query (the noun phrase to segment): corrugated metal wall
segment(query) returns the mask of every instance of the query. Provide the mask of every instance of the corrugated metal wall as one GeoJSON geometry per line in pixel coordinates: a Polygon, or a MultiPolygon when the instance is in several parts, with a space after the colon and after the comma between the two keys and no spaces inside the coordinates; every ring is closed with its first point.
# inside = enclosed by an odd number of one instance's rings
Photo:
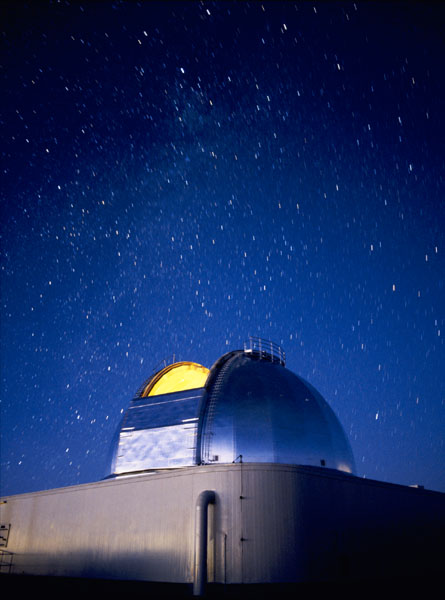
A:
{"type": "Polygon", "coordinates": [[[110,578],[189,583],[193,581],[195,503],[201,491],[208,489],[216,491],[216,504],[210,507],[208,580],[223,583],[255,583],[381,577],[440,571],[442,563],[442,541],[445,530],[445,494],[365,480],[323,469],[272,464],[243,464],[191,467],[6,498],[1,506],[1,524],[10,525],[7,551],[13,553],[12,573],[110,578]]]}
{"type": "MultiPolygon", "coordinates": [[[[119,479],[55,490],[10,497],[1,506],[1,523],[11,524],[7,550],[13,553],[13,573],[133,579],[174,582],[193,582],[194,530],[195,501],[203,489],[217,490],[218,503],[214,510],[214,525],[210,527],[211,547],[224,563],[223,546],[231,574],[238,571],[240,562],[239,539],[233,544],[239,525],[239,501],[237,467],[231,469],[208,469],[198,467],[119,479]]],[[[214,579],[215,567],[210,560],[209,573],[214,579]]],[[[218,571],[227,572],[223,563],[218,571]]]]}

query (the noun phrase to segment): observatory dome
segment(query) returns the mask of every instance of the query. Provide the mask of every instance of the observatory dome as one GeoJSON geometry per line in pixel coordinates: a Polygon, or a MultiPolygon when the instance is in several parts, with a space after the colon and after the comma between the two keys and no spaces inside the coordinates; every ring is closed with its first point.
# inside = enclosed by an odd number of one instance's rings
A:
{"type": "Polygon", "coordinates": [[[282,349],[271,343],[251,339],[246,348],[227,353],[217,360],[210,370],[196,363],[175,363],[164,367],[145,382],[125,413],[114,443],[111,475],[163,468],[236,462],[275,463],[324,467],[351,473],[355,472],[354,458],[348,439],[337,417],[322,396],[309,383],[286,368],[282,349]]]}

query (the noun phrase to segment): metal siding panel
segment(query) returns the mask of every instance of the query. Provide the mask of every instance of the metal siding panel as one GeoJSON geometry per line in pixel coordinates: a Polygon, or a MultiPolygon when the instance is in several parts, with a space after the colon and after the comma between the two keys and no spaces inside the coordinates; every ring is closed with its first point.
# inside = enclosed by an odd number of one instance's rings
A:
{"type": "Polygon", "coordinates": [[[295,478],[289,477],[287,471],[265,469],[260,471],[245,469],[243,473],[243,538],[243,583],[287,582],[296,580],[299,565],[297,540],[298,536],[298,485],[295,485],[295,478]]]}
{"type": "Polygon", "coordinates": [[[239,480],[238,471],[235,464],[233,469],[225,467],[205,469],[200,467],[150,475],[143,475],[12,497],[2,507],[2,522],[12,522],[9,549],[14,553],[13,573],[129,579],[174,582],[193,582],[194,527],[194,511],[196,498],[203,489],[214,489],[218,495],[214,511],[214,565],[209,564],[215,580],[222,583],[241,583],[239,480]]]}
{"type": "Polygon", "coordinates": [[[180,423],[191,418],[197,418],[198,405],[203,393],[201,389],[199,394],[194,392],[193,394],[182,392],[161,396],[157,396],[134,400],[131,403],[128,409],[125,421],[125,429],[130,428],[141,429],[159,427],[180,423]]]}
{"type": "Polygon", "coordinates": [[[9,548],[14,554],[14,571],[39,574],[118,578],[181,582],[191,581],[192,576],[191,569],[193,554],[193,514],[192,481],[181,478],[165,476],[152,481],[116,481],[37,495],[29,495],[25,498],[12,501],[14,506],[11,517],[14,524],[9,548]],[[28,515],[28,525],[24,530],[21,524],[23,515],[28,515]]]}
{"type": "Polygon", "coordinates": [[[191,466],[195,464],[199,405],[206,392],[204,388],[194,389],[146,398],[137,398],[132,401],[123,418],[120,432],[115,444],[111,469],[113,474],[118,474],[170,467],[191,466]]]}
{"type": "Polygon", "coordinates": [[[139,471],[149,468],[154,469],[169,467],[189,466],[194,464],[197,426],[194,422],[156,429],[149,429],[126,432],[121,433],[115,469],[115,474],[139,471]]]}

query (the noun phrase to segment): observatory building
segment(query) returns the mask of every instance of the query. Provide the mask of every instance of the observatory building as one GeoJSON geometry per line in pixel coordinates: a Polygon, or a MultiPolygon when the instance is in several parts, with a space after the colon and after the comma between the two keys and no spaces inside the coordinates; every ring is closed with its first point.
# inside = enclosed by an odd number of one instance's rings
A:
{"type": "Polygon", "coordinates": [[[223,354],[210,369],[193,362],[167,362],[141,386],[125,412],[112,444],[108,473],[103,481],[65,488],[6,497],[1,500],[0,571],[15,574],[127,580],[180,584],[197,596],[223,585],[227,591],[251,584],[274,584],[294,586],[302,582],[438,577],[442,566],[441,546],[445,530],[445,494],[422,489],[362,479],[357,476],[351,447],[337,416],[316,389],[286,368],[283,350],[271,342],[251,337],[242,349],[223,354]]]}
{"type": "Polygon", "coordinates": [[[285,358],[282,349],[271,342],[252,340],[243,350],[230,352],[221,357],[210,370],[193,362],[179,362],[168,365],[152,376],[141,388],[125,413],[115,444],[110,472],[114,475],[154,469],[200,465],[230,464],[236,462],[324,466],[348,473],[355,472],[353,455],[347,438],[336,416],[321,395],[305,381],[285,368],[285,358]]]}

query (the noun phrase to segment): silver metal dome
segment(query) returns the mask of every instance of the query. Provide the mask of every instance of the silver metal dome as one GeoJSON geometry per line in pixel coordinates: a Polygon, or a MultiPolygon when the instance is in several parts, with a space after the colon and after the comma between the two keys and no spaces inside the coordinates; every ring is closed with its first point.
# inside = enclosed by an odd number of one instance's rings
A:
{"type": "Polygon", "coordinates": [[[236,461],[277,463],[326,467],[350,473],[356,472],[351,448],[342,426],[332,410],[320,394],[307,382],[285,368],[284,354],[278,346],[260,341],[247,345],[244,349],[227,353],[214,364],[210,371],[195,363],[175,363],[156,373],[145,383],[131,403],[123,418],[113,445],[110,471],[111,475],[155,469],[205,464],[231,463],[236,461]]]}
{"type": "Polygon", "coordinates": [[[311,385],[284,367],[281,361],[275,360],[273,356],[253,351],[237,351],[224,355],[212,368],[207,384],[207,397],[201,421],[201,429],[198,442],[201,454],[201,463],[228,463],[239,459],[245,462],[263,462],[323,466],[351,473],[355,472],[352,450],[340,423],[332,410],[323,398],[311,385]]]}

